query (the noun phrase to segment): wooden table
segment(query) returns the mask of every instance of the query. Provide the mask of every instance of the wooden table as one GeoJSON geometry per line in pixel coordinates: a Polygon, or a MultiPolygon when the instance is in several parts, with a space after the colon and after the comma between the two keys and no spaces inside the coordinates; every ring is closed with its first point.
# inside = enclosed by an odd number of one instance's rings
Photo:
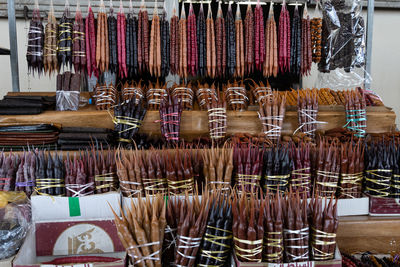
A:
{"type": "Polygon", "coordinates": [[[337,236],[338,245],[341,251],[348,253],[371,251],[372,252],[385,254],[396,249],[398,251],[400,243],[400,217],[383,217],[361,216],[348,216],[346,217],[341,217],[339,221],[339,226],[337,236]],[[392,245],[396,241],[396,248],[392,245]]]}

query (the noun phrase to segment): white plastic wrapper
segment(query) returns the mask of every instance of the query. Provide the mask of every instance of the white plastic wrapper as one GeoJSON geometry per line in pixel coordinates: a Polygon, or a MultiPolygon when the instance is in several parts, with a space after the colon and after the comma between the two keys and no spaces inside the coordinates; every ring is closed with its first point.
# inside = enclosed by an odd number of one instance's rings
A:
{"type": "Polygon", "coordinates": [[[318,65],[319,74],[317,84],[317,88],[345,89],[359,87],[364,87],[365,82],[371,82],[371,76],[364,70],[365,62],[365,42],[366,24],[361,13],[362,9],[361,0],[323,0],[321,4],[323,17],[322,36],[322,57],[318,65]]]}
{"type": "Polygon", "coordinates": [[[56,107],[58,111],[66,111],[71,110],[69,111],[74,111],[78,110],[80,101],[80,92],[78,91],[56,91],[56,107]]]}
{"type": "Polygon", "coordinates": [[[4,208],[0,208],[0,260],[6,259],[15,255],[23,244],[26,235],[29,229],[30,225],[26,214],[24,214],[24,208],[19,205],[15,204],[8,204],[4,208]]]}

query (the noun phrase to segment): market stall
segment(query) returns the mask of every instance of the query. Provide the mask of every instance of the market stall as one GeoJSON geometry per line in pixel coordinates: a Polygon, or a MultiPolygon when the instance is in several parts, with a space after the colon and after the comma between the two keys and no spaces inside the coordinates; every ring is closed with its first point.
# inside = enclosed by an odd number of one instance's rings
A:
{"type": "Polygon", "coordinates": [[[31,75],[55,77],[54,87],[42,93],[10,92],[0,102],[0,215],[6,243],[0,246],[0,257],[10,257],[9,248],[17,255],[9,260],[15,266],[82,264],[117,266],[266,266],[298,264],[321,266],[344,266],[387,261],[396,266],[398,259],[397,240],[400,186],[400,135],[396,127],[396,114],[368,86],[371,77],[366,67],[365,26],[360,1],[326,1],[309,5],[303,1],[264,2],[166,1],[149,8],[145,2],[124,1],[83,5],[66,3],[62,14],[55,13],[52,1],[45,21],[40,1],[36,1],[30,20],[26,58],[31,75]],[[318,69],[317,87],[302,89],[301,80],[310,74],[313,67],[318,69]],[[364,251],[383,255],[382,259],[374,254],[352,255],[364,251]]]}

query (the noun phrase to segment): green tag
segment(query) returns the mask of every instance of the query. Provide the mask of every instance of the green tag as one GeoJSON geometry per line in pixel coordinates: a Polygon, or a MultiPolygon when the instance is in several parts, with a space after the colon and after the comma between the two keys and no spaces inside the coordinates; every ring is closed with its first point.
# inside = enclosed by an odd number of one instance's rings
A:
{"type": "Polygon", "coordinates": [[[79,198],[77,197],[69,197],[69,211],[70,217],[81,216],[80,206],[79,202],[79,198]]]}

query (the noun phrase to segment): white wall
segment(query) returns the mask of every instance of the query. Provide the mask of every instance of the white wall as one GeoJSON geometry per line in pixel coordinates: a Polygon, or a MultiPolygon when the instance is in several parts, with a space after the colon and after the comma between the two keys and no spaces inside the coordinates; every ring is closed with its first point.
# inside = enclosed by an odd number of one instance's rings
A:
{"type": "MultiPolygon", "coordinates": [[[[386,105],[393,108],[396,114],[400,114],[400,36],[396,27],[400,27],[400,11],[396,10],[379,10],[375,12],[374,23],[372,61],[372,89],[382,97],[386,105]]],[[[19,19],[17,22],[19,65],[20,85],[21,91],[48,91],[55,90],[55,78],[41,77],[34,77],[31,75],[27,75],[28,71],[25,57],[26,49],[27,29],[29,23],[19,19]]],[[[0,97],[12,90],[9,56],[2,56],[0,62],[0,97]]],[[[0,19],[0,47],[9,47],[8,28],[7,19],[0,19]]],[[[317,77],[314,65],[311,77],[304,79],[304,87],[312,87],[315,83],[317,77]]],[[[397,119],[397,123],[400,124],[400,115],[397,119]]]]}

